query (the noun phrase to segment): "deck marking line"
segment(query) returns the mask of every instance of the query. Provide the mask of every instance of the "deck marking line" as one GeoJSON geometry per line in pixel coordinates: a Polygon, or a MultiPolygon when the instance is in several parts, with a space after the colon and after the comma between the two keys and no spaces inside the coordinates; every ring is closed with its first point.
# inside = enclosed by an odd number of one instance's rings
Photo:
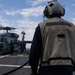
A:
{"type": "MultiPolygon", "coordinates": [[[[0,64],[0,66],[5,67],[20,67],[22,65],[10,65],[0,64]]],[[[32,68],[29,66],[25,66],[22,68],[32,68]]]]}
{"type": "Polygon", "coordinates": [[[3,55],[5,56],[0,56],[0,58],[8,57],[10,55],[3,55]]]}

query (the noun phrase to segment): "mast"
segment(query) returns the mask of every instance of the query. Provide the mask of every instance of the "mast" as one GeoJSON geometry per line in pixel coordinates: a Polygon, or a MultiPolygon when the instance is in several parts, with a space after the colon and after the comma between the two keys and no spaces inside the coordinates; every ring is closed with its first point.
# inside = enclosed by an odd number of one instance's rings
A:
{"type": "Polygon", "coordinates": [[[22,39],[22,43],[24,40],[25,32],[23,31],[22,32],[23,36],[22,39]]]}

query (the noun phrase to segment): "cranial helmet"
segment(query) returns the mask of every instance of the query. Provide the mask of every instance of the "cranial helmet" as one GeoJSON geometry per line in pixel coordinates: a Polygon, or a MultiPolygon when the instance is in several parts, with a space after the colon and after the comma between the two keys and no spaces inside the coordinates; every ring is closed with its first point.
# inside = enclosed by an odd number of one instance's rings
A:
{"type": "Polygon", "coordinates": [[[55,15],[61,17],[59,16],[64,16],[65,12],[65,10],[61,4],[59,2],[55,1],[52,1],[48,2],[48,3],[45,8],[44,12],[44,16],[48,17],[47,18],[52,16],[55,15]]]}

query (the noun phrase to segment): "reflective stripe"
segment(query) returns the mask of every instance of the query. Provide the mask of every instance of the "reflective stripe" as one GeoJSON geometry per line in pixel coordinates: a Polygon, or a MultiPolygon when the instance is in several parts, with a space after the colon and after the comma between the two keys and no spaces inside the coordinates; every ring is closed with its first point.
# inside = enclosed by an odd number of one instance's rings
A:
{"type": "Polygon", "coordinates": [[[63,22],[50,22],[45,24],[48,26],[52,26],[59,25],[66,25],[71,27],[71,24],[63,22]]]}
{"type": "Polygon", "coordinates": [[[54,65],[73,65],[73,60],[71,58],[67,57],[63,58],[65,57],[60,57],[56,58],[51,58],[47,61],[43,61],[41,62],[41,66],[45,66],[54,65]]]}
{"type": "Polygon", "coordinates": [[[70,60],[53,60],[49,63],[41,63],[41,66],[45,66],[58,65],[73,65],[70,60]]]}

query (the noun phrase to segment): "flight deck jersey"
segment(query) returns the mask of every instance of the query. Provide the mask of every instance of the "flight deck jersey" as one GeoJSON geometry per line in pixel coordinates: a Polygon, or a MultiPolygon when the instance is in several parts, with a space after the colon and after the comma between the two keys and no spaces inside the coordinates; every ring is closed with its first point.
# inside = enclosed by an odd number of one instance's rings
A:
{"type": "Polygon", "coordinates": [[[53,19],[49,19],[39,24],[41,32],[42,39],[43,45],[43,52],[41,58],[41,64],[42,66],[51,65],[72,65],[73,63],[74,60],[75,62],[75,29],[74,25],[73,25],[70,23],[60,18],[51,18],[53,19]]]}

